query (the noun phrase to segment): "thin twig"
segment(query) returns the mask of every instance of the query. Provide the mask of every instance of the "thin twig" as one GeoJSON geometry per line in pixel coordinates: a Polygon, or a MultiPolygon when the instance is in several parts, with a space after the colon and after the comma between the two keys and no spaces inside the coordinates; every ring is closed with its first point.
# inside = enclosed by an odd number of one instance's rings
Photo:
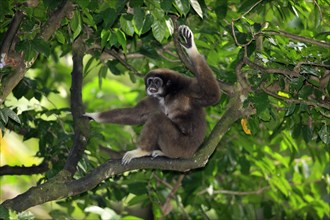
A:
{"type": "Polygon", "coordinates": [[[161,217],[165,217],[166,216],[172,211],[173,207],[171,204],[171,198],[172,200],[175,196],[175,194],[180,187],[183,179],[184,179],[185,175],[183,174],[181,174],[178,178],[178,179],[166,199],[166,202],[163,204],[161,210],[162,208],[163,216],[161,217]]]}
{"type": "Polygon", "coordinates": [[[254,36],[257,34],[252,34],[253,37],[252,38],[250,41],[244,44],[240,44],[237,39],[235,31],[235,22],[239,20],[245,16],[249,13],[259,4],[264,0],[260,0],[253,5],[243,14],[238,17],[239,18],[232,19],[231,26],[232,30],[232,34],[235,42],[237,46],[240,46],[245,47],[252,43],[254,40],[254,36]]]}
{"type": "Polygon", "coordinates": [[[123,59],[120,54],[119,54],[115,51],[112,49],[105,49],[104,51],[114,57],[127,69],[134,73],[134,75],[138,76],[139,77],[144,77],[144,74],[142,74],[136,70],[133,66],[129,65],[126,60],[123,59]]]}
{"type": "Polygon", "coordinates": [[[40,174],[45,172],[49,170],[49,167],[47,162],[43,161],[41,164],[37,165],[33,165],[28,167],[22,166],[9,166],[7,165],[0,167],[0,176],[9,175],[25,175],[40,174]]]}
{"type": "Polygon", "coordinates": [[[282,31],[266,30],[265,31],[264,29],[263,34],[270,35],[278,35],[282,36],[295,40],[302,42],[311,44],[316,45],[321,47],[330,48],[330,43],[319,41],[312,39],[297,35],[282,31]]]}
{"type": "Polygon", "coordinates": [[[320,107],[325,109],[330,110],[330,103],[321,103],[313,101],[307,100],[298,99],[283,97],[277,94],[272,91],[268,90],[264,85],[261,85],[261,89],[266,93],[275,98],[280,99],[286,102],[293,103],[301,104],[305,104],[309,106],[320,107]]]}
{"type": "Polygon", "coordinates": [[[263,72],[271,74],[277,73],[278,74],[286,75],[292,77],[297,77],[299,76],[299,72],[292,71],[285,69],[281,69],[265,68],[251,61],[247,58],[246,59],[245,57],[244,62],[252,68],[261,71],[259,72],[263,72]]]}
{"type": "Polygon", "coordinates": [[[251,9],[249,9],[243,14],[238,17],[239,18],[233,19],[233,21],[237,21],[241,19],[241,18],[245,16],[249,13],[259,4],[264,0],[259,0],[259,1],[254,4],[254,5],[249,8],[251,9]]]}

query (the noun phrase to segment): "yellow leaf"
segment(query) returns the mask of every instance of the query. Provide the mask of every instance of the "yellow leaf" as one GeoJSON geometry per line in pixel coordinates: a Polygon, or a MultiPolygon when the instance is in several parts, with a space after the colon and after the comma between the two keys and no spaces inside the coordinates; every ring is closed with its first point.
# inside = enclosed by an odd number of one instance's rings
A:
{"type": "Polygon", "coordinates": [[[241,121],[241,125],[243,129],[243,130],[246,134],[251,135],[252,134],[250,129],[248,127],[248,120],[246,118],[242,118],[241,121]]]}
{"type": "Polygon", "coordinates": [[[289,94],[285,92],[279,91],[278,94],[279,96],[287,98],[290,98],[290,95],[289,94]]]}

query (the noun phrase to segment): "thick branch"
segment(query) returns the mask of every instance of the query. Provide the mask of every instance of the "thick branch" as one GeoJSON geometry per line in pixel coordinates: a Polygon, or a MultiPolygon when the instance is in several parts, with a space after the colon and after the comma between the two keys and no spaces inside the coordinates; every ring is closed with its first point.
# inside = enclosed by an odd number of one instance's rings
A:
{"type": "Polygon", "coordinates": [[[87,119],[80,117],[84,112],[84,108],[82,100],[82,95],[83,69],[84,43],[82,37],[80,37],[73,43],[73,69],[72,73],[71,93],[71,110],[73,118],[74,130],[74,143],[70,153],[67,159],[64,169],[68,170],[72,175],[75,173],[77,164],[82,157],[86,146],[87,146],[87,140],[89,132],[89,123],[87,119]]]}
{"type": "Polygon", "coordinates": [[[44,162],[39,165],[33,165],[29,167],[21,166],[9,166],[7,165],[0,167],[0,176],[9,175],[25,175],[40,174],[45,172],[49,170],[48,164],[45,162],[44,162]]]}
{"type": "Polygon", "coordinates": [[[9,28],[5,34],[5,35],[1,44],[0,54],[6,53],[6,55],[9,51],[13,41],[14,37],[16,34],[24,16],[22,12],[21,11],[17,11],[11,23],[9,28]]]}

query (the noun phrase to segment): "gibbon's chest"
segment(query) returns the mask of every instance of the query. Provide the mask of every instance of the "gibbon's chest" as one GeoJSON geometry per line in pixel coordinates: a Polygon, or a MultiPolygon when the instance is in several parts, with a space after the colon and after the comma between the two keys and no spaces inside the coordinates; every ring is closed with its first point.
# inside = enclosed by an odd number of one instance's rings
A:
{"type": "Polygon", "coordinates": [[[166,115],[171,119],[176,118],[174,117],[184,115],[191,110],[191,106],[189,97],[185,96],[176,96],[174,97],[168,96],[164,98],[159,98],[159,102],[162,112],[166,115]]]}

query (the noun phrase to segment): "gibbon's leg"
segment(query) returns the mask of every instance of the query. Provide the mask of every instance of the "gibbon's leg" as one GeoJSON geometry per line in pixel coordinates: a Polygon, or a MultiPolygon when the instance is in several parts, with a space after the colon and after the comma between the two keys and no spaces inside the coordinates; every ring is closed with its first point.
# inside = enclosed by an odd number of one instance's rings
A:
{"type": "Polygon", "coordinates": [[[122,160],[122,163],[125,164],[129,163],[132,159],[145,156],[151,156],[155,157],[160,156],[167,156],[172,158],[176,158],[181,156],[185,152],[180,152],[180,149],[173,149],[182,147],[181,144],[186,144],[181,140],[185,139],[189,139],[188,137],[183,135],[176,126],[165,114],[161,112],[157,112],[150,116],[144,125],[137,144],[137,148],[138,149],[126,152],[122,160]]]}
{"type": "Polygon", "coordinates": [[[156,113],[150,117],[145,124],[143,129],[141,132],[140,138],[137,145],[139,147],[135,150],[129,151],[123,156],[122,163],[125,164],[129,163],[132,159],[145,156],[151,156],[155,157],[160,156],[165,156],[171,158],[188,158],[192,157],[202,141],[195,139],[193,135],[197,134],[187,135],[182,134],[175,124],[167,117],[162,113],[156,113]]]}
{"type": "Polygon", "coordinates": [[[154,150],[158,149],[157,145],[160,129],[162,125],[162,118],[167,118],[164,114],[160,112],[157,112],[150,115],[144,125],[140,135],[139,138],[137,145],[137,149],[130,151],[126,152],[124,156],[123,155],[122,163],[125,164],[129,163],[133,158],[136,158],[151,155],[154,150]]]}

